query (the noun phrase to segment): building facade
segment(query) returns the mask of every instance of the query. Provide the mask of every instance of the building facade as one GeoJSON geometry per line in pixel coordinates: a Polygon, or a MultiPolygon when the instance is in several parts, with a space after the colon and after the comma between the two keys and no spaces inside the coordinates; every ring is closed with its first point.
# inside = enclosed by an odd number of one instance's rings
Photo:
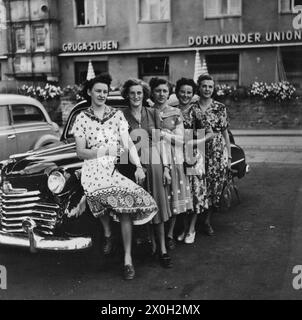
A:
{"type": "Polygon", "coordinates": [[[25,82],[36,83],[55,82],[59,81],[59,65],[58,56],[60,43],[59,42],[59,26],[57,0],[3,0],[6,12],[6,32],[7,50],[6,54],[7,58],[5,76],[5,80],[17,83],[27,83],[25,82]]]}
{"type": "Polygon", "coordinates": [[[234,85],[249,85],[255,81],[273,82],[285,78],[283,69],[287,79],[302,89],[302,29],[295,30],[292,23],[295,16],[293,3],[297,0],[173,0],[13,0],[4,2],[10,15],[7,20],[9,28],[12,32],[8,32],[8,45],[7,53],[0,54],[8,57],[9,75],[19,79],[28,76],[35,79],[58,80],[61,86],[71,85],[85,80],[90,60],[96,74],[106,70],[113,76],[113,86],[120,86],[128,77],[138,77],[148,81],[153,76],[165,77],[173,83],[182,76],[193,77],[196,52],[198,50],[202,60],[205,58],[209,71],[218,82],[234,85]]]}

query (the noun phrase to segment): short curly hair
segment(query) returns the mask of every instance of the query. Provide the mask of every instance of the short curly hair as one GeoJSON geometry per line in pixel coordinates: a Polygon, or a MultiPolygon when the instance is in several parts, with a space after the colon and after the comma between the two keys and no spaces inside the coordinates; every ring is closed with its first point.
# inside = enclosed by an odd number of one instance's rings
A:
{"type": "Polygon", "coordinates": [[[92,90],[92,89],[96,83],[102,83],[107,85],[108,87],[108,91],[110,90],[110,86],[112,81],[112,78],[110,74],[108,73],[102,73],[96,76],[96,77],[86,81],[83,84],[82,96],[86,99],[88,103],[91,103],[91,98],[88,94],[88,90],[92,90]]]}
{"type": "Polygon", "coordinates": [[[211,75],[207,74],[203,74],[199,76],[197,81],[198,87],[200,86],[202,82],[206,80],[210,80],[214,82],[215,82],[213,77],[211,75]]]}
{"type": "Polygon", "coordinates": [[[151,92],[149,85],[145,82],[143,80],[134,78],[131,78],[126,81],[125,82],[120,90],[121,92],[122,97],[128,102],[129,102],[129,91],[132,86],[140,85],[142,87],[143,91],[143,99],[145,103],[149,98],[150,96],[150,90],[151,92]]]}
{"type": "Polygon", "coordinates": [[[167,80],[163,78],[153,77],[152,77],[149,82],[149,84],[151,88],[151,93],[152,93],[154,89],[160,85],[167,85],[169,90],[169,94],[173,93],[172,92],[172,87],[171,83],[167,80]]]}
{"type": "Polygon", "coordinates": [[[181,87],[185,85],[191,86],[193,91],[193,95],[195,94],[197,90],[197,86],[193,79],[187,78],[182,77],[182,78],[177,81],[176,84],[175,93],[177,96],[179,92],[181,87]]]}

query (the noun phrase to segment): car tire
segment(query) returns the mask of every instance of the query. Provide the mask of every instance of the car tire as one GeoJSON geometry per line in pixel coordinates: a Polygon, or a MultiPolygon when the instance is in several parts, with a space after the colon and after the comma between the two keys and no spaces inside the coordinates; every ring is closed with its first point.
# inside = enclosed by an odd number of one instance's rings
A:
{"type": "Polygon", "coordinates": [[[59,138],[56,137],[51,135],[45,135],[47,136],[43,136],[34,144],[33,149],[34,150],[36,150],[42,147],[44,147],[48,145],[59,141],[59,138]]]}

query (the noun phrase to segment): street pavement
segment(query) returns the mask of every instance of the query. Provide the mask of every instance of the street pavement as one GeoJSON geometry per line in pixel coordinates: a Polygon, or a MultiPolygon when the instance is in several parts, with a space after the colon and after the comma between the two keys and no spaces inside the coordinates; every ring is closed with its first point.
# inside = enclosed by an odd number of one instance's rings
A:
{"type": "MultiPolygon", "coordinates": [[[[243,299],[252,300],[283,299],[302,300],[302,288],[294,289],[293,284],[295,266],[302,266],[302,162],[300,146],[302,135],[276,132],[268,132],[254,133],[234,130],[235,141],[246,151],[247,162],[251,165],[251,172],[243,178],[235,181],[239,190],[240,202],[234,201],[232,208],[226,212],[216,212],[213,217],[213,226],[216,232],[214,238],[205,235],[200,217],[198,222],[196,240],[193,245],[177,244],[177,248],[170,252],[174,265],[172,269],[162,269],[156,259],[150,257],[147,246],[134,246],[133,254],[136,271],[136,278],[128,282],[122,280],[121,273],[122,258],[121,243],[118,251],[111,257],[104,257],[101,253],[101,233],[97,234],[94,240],[95,246],[86,252],[78,253],[41,252],[34,255],[23,249],[7,248],[0,248],[0,264],[5,265],[8,271],[8,289],[0,291],[0,300],[15,299],[46,299],[63,300],[67,299],[118,300],[208,300],[225,299],[232,300],[243,299]]],[[[180,218],[175,231],[180,232],[180,218]]],[[[117,225],[116,233],[120,233],[117,225]]]]}

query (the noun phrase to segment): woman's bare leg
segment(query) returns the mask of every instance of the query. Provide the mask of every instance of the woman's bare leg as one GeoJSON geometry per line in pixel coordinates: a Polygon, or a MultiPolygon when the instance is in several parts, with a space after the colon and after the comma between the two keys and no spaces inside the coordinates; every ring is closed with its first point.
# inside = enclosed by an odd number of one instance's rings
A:
{"type": "Polygon", "coordinates": [[[108,238],[111,236],[110,218],[110,216],[106,214],[101,216],[100,215],[100,220],[102,224],[104,231],[104,236],[108,238]]]}
{"type": "Polygon", "coordinates": [[[124,250],[124,265],[132,265],[132,258],[131,254],[132,242],[132,222],[128,214],[122,214],[120,218],[121,228],[124,250]]]}
{"type": "Polygon", "coordinates": [[[165,236],[164,223],[158,223],[160,224],[155,224],[154,226],[158,242],[160,251],[160,254],[166,254],[167,252],[166,246],[165,243],[165,236]]]}
{"type": "Polygon", "coordinates": [[[167,237],[173,239],[174,239],[174,230],[176,222],[176,218],[177,218],[176,216],[172,216],[169,221],[169,227],[167,237]]]}

